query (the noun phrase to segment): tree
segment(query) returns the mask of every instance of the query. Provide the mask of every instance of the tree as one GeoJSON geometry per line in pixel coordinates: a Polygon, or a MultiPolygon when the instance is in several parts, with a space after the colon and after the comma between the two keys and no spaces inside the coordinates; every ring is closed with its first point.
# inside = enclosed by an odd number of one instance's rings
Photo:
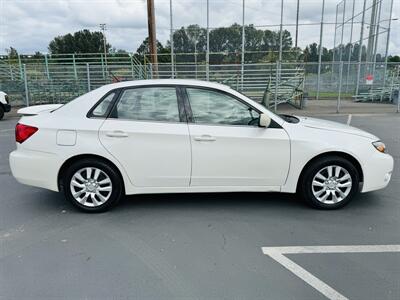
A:
{"type": "Polygon", "coordinates": [[[35,58],[40,59],[44,57],[44,55],[40,52],[38,51],[37,50],[33,56],[35,58]]]}
{"type": "MultiPolygon", "coordinates": [[[[81,53],[104,53],[104,38],[103,33],[98,31],[92,32],[86,29],[73,33],[62,36],[55,37],[50,43],[48,47],[49,51],[53,54],[81,53]]],[[[109,52],[111,45],[107,43],[106,46],[106,52],[109,52]]]]}
{"type": "MultiPolygon", "coordinates": [[[[210,63],[220,63],[229,62],[234,63],[240,61],[240,57],[242,46],[242,26],[234,22],[231,26],[217,28],[210,30],[210,63]]],[[[273,54],[266,54],[271,51],[278,52],[280,47],[280,35],[279,31],[275,32],[274,31],[257,29],[254,25],[249,25],[245,27],[245,51],[247,52],[245,57],[246,61],[251,61],[255,62],[272,59],[275,61],[277,56],[273,54]]],[[[173,38],[174,40],[174,52],[177,53],[177,60],[182,57],[185,62],[193,61],[194,55],[190,54],[183,55],[183,53],[194,53],[196,44],[196,53],[206,53],[206,29],[194,24],[187,27],[182,27],[174,32],[173,38]]],[[[298,50],[290,52],[292,49],[292,39],[289,31],[284,30],[282,34],[282,47],[285,52],[284,58],[294,59],[298,50]]],[[[167,48],[170,48],[170,42],[167,40],[167,48]]],[[[205,56],[201,55],[203,61],[205,56]]]]}
{"type": "MultiPolygon", "coordinates": [[[[170,56],[166,55],[166,54],[170,53],[170,49],[169,48],[165,48],[157,39],[156,41],[158,57],[158,61],[159,63],[170,62],[170,56]]],[[[147,36],[139,47],[138,47],[136,51],[138,55],[138,59],[142,62],[144,62],[144,57],[150,53],[149,46],[149,39],[147,36]]]]}
{"type": "MultiPolygon", "coordinates": [[[[137,48],[136,52],[140,55],[150,54],[149,45],[149,39],[147,36],[143,41],[141,45],[137,48]]],[[[157,40],[156,42],[157,46],[157,52],[162,52],[164,48],[162,44],[157,40]]]]}
{"type": "Polygon", "coordinates": [[[391,62],[400,63],[400,56],[398,55],[394,55],[396,56],[389,56],[388,58],[388,62],[391,62]]]}
{"type": "Polygon", "coordinates": [[[304,61],[307,62],[318,62],[319,58],[318,47],[317,43],[312,43],[304,49],[303,53],[304,55],[304,61]]]}
{"type": "Polygon", "coordinates": [[[8,53],[8,55],[10,59],[14,59],[18,58],[18,53],[16,49],[12,47],[5,49],[6,53],[8,53]]]}

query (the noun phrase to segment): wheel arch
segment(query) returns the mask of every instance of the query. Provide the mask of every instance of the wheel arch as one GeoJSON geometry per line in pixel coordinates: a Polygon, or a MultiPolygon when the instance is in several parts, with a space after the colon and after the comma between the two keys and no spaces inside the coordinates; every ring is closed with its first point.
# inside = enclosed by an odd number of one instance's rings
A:
{"type": "Polygon", "coordinates": [[[62,165],[58,173],[57,182],[59,191],[63,191],[63,184],[62,179],[65,173],[69,166],[70,166],[74,163],[81,160],[92,158],[103,161],[104,162],[111,166],[118,174],[121,180],[123,189],[123,193],[125,194],[125,182],[124,177],[121,172],[119,168],[113,162],[106,158],[102,156],[93,154],[82,154],[74,156],[73,156],[67,159],[62,165]]]}
{"type": "Polygon", "coordinates": [[[343,158],[347,160],[352,163],[355,167],[357,171],[359,176],[360,182],[361,184],[364,180],[364,176],[362,168],[360,162],[353,156],[352,155],[345,152],[335,151],[330,151],[328,152],[320,153],[309,160],[303,167],[297,182],[296,190],[298,191],[299,189],[299,185],[301,182],[304,175],[306,169],[313,163],[317,160],[318,160],[325,157],[334,156],[338,156],[343,158]]]}

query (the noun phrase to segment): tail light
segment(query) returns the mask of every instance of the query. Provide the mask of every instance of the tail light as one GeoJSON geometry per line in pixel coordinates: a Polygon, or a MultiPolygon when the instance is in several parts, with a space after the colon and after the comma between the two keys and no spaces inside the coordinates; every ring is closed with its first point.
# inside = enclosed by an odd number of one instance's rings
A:
{"type": "Polygon", "coordinates": [[[38,131],[38,128],[36,127],[31,126],[18,123],[16,126],[15,130],[15,134],[16,142],[21,144],[34,134],[34,133],[38,131]]]}

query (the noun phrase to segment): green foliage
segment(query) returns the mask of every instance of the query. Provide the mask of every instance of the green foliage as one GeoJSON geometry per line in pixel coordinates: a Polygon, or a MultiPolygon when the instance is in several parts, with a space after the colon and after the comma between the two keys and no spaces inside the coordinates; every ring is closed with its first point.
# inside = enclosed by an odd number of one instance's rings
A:
{"type": "MultiPolygon", "coordinates": [[[[210,63],[234,63],[240,60],[242,44],[242,26],[236,23],[228,27],[222,27],[213,29],[209,31],[210,43],[210,63]]],[[[279,31],[274,31],[257,29],[254,25],[247,25],[245,28],[245,37],[246,61],[256,62],[259,61],[274,61],[278,58],[272,51],[279,52],[280,36],[279,31]]],[[[206,29],[201,27],[197,24],[193,24],[175,31],[173,36],[174,48],[175,53],[182,54],[192,54],[184,56],[186,62],[194,60],[194,53],[206,53],[206,29]]],[[[283,30],[282,40],[283,48],[285,52],[292,49],[292,39],[289,31],[283,30]]],[[[292,51],[292,53],[285,53],[286,56],[291,57],[299,51],[292,51]]],[[[205,59],[204,54],[197,57],[201,60],[205,59]]],[[[167,49],[170,48],[170,41],[167,41],[167,49]]],[[[179,54],[176,59],[179,61],[179,54]]]]}
{"type": "MultiPolygon", "coordinates": [[[[83,53],[104,53],[104,46],[103,33],[98,31],[92,32],[86,29],[73,33],[71,34],[67,34],[63,36],[59,36],[53,39],[50,43],[48,47],[50,53],[55,54],[83,53]]],[[[111,45],[107,43],[106,46],[106,52],[110,51],[111,45]]]]}
{"type": "Polygon", "coordinates": [[[44,55],[40,52],[38,51],[37,50],[33,56],[35,58],[39,59],[44,57],[44,55]]]}
{"type": "MultiPolygon", "coordinates": [[[[148,36],[136,50],[137,54],[135,55],[137,59],[143,63],[144,61],[144,57],[145,57],[150,60],[149,53],[150,53],[149,46],[149,39],[148,36]]],[[[160,54],[166,54],[170,53],[170,48],[165,48],[157,39],[156,44],[157,44],[158,62],[160,63],[165,62],[169,62],[171,58],[167,55],[161,55],[160,57],[160,54]]]]}
{"type": "Polygon", "coordinates": [[[396,56],[389,56],[388,58],[388,62],[394,62],[399,63],[400,61],[400,56],[398,55],[394,55],[396,56]]]}
{"type": "Polygon", "coordinates": [[[18,53],[16,49],[12,47],[5,49],[6,53],[8,53],[8,55],[10,59],[14,59],[18,58],[18,53]]]}

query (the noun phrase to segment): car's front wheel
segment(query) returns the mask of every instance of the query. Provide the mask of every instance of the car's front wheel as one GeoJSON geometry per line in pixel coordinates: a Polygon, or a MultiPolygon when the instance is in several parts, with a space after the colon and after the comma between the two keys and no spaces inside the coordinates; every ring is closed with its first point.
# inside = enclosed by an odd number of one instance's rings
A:
{"type": "Polygon", "coordinates": [[[351,162],[344,158],[337,156],[330,156],[328,157],[324,157],[315,161],[308,166],[301,179],[299,190],[302,196],[308,203],[314,207],[322,209],[336,209],[344,206],[349,203],[359,190],[359,175],[357,169],[351,162]]]}
{"type": "Polygon", "coordinates": [[[71,203],[80,209],[89,212],[100,212],[108,210],[119,202],[123,194],[123,189],[122,180],[116,170],[107,163],[93,159],[85,159],[87,160],[78,161],[69,166],[65,173],[63,180],[63,187],[66,198],[71,201],[71,203]]]}

